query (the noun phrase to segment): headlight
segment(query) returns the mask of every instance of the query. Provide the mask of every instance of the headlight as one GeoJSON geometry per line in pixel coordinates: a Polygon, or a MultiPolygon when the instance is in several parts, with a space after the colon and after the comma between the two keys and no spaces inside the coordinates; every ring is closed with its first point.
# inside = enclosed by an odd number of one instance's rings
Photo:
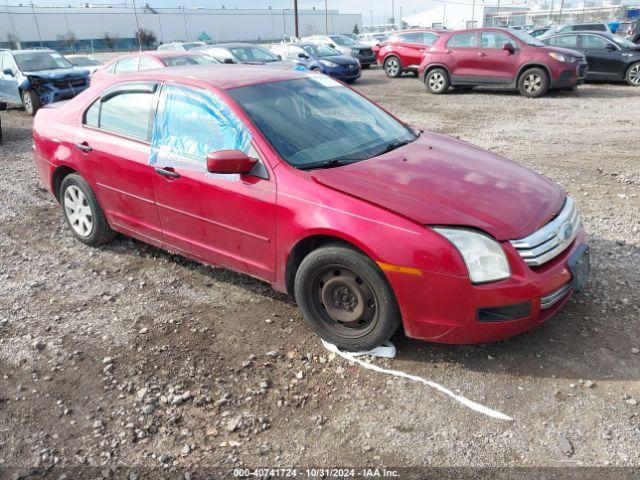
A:
{"type": "Polygon", "coordinates": [[[549,52],[549,56],[560,62],[571,63],[574,61],[573,57],[568,56],[560,53],[554,52],[549,52]]]}
{"type": "Polygon", "coordinates": [[[329,67],[336,67],[337,65],[337,64],[329,60],[323,59],[321,59],[320,62],[321,63],[326,66],[329,67]]]}
{"type": "Polygon", "coordinates": [[[462,256],[468,270],[470,278],[473,283],[481,283],[499,280],[510,277],[510,270],[508,262],[503,250],[499,243],[488,236],[474,231],[458,228],[442,228],[438,227],[433,229],[445,237],[455,246],[462,256]]]}

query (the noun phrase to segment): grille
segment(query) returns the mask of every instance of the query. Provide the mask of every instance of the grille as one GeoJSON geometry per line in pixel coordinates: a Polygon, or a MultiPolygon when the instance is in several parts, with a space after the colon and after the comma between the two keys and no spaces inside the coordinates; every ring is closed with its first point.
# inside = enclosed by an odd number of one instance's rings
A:
{"type": "Polygon", "coordinates": [[[71,79],[67,79],[55,80],[51,83],[57,88],[63,89],[70,88],[82,87],[86,85],[86,78],[73,78],[71,79]]]}
{"type": "Polygon", "coordinates": [[[587,65],[580,65],[578,68],[578,75],[579,77],[583,77],[586,76],[587,72],[587,65]]]}
{"type": "Polygon", "coordinates": [[[540,308],[543,310],[550,308],[563,298],[571,289],[571,284],[565,284],[565,285],[545,296],[540,298],[541,302],[540,308]]]}
{"type": "Polygon", "coordinates": [[[517,240],[512,240],[511,243],[524,260],[527,265],[532,266],[540,266],[556,257],[571,245],[578,232],[580,224],[580,219],[574,202],[571,198],[567,197],[562,209],[556,217],[544,226],[527,237],[517,240]]]}

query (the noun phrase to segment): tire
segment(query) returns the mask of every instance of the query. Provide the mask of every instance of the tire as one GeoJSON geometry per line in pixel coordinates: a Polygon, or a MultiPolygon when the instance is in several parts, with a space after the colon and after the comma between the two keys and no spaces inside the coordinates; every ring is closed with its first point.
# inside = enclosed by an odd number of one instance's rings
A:
{"type": "Polygon", "coordinates": [[[391,55],[385,59],[383,66],[386,75],[390,78],[396,78],[400,76],[403,72],[402,67],[400,60],[397,56],[391,55]]]}
{"type": "Polygon", "coordinates": [[[640,62],[636,62],[629,67],[625,75],[625,80],[629,85],[634,86],[640,86],[640,62]]]}
{"type": "Polygon", "coordinates": [[[544,95],[548,92],[550,83],[548,74],[543,70],[539,68],[531,68],[524,71],[519,77],[517,86],[520,93],[524,96],[530,98],[538,98],[544,95]]]}
{"type": "Polygon", "coordinates": [[[7,108],[7,104],[3,102],[0,102],[0,111],[5,111],[7,108]]]}
{"type": "Polygon", "coordinates": [[[296,274],[294,291],[298,306],[310,327],[323,339],[346,351],[367,351],[385,342],[395,333],[401,322],[400,312],[394,295],[383,273],[371,259],[354,249],[338,244],[331,244],[313,251],[303,259],[296,274]]]}
{"type": "Polygon", "coordinates": [[[38,95],[34,91],[30,90],[26,90],[22,92],[22,102],[26,112],[29,116],[34,116],[39,108],[42,106],[41,101],[38,95]]]}
{"type": "Polygon", "coordinates": [[[442,94],[447,92],[450,86],[450,81],[449,76],[447,71],[441,68],[435,68],[426,74],[424,82],[427,89],[429,93],[436,94],[442,94]]]}
{"type": "Polygon", "coordinates": [[[59,195],[62,212],[67,224],[76,238],[85,244],[96,247],[108,242],[116,236],[116,232],[110,227],[93,191],[86,181],[78,174],[69,174],[62,181],[59,195]]]}
{"type": "Polygon", "coordinates": [[[323,73],[321,69],[318,67],[313,67],[312,69],[311,67],[311,72],[314,73],[321,74],[323,73]]]}

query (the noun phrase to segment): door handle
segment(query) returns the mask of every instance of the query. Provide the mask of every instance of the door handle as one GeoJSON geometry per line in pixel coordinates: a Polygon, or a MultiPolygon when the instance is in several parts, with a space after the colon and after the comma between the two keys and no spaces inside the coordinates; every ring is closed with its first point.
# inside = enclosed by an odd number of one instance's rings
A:
{"type": "Polygon", "coordinates": [[[92,147],[86,142],[81,142],[83,143],[77,143],[75,144],[76,148],[84,152],[90,152],[92,151],[92,147]]]}
{"type": "Polygon", "coordinates": [[[446,51],[445,49],[445,53],[447,54],[451,54],[452,52],[452,51],[447,49],[446,51]]]}
{"type": "Polygon", "coordinates": [[[480,57],[486,57],[487,55],[487,54],[483,52],[479,52],[477,55],[480,57]]]}
{"type": "Polygon", "coordinates": [[[179,178],[180,174],[174,171],[172,167],[168,167],[160,168],[156,167],[155,170],[156,173],[163,176],[173,178],[179,178]]]}

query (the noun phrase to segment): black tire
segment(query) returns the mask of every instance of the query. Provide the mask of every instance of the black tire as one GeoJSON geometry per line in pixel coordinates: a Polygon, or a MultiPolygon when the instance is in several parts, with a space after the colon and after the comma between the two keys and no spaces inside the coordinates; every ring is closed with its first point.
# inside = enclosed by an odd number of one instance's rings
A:
{"type": "Polygon", "coordinates": [[[403,71],[401,62],[399,58],[394,55],[389,55],[385,60],[383,66],[386,75],[390,78],[396,78],[400,76],[403,71]]]}
{"type": "Polygon", "coordinates": [[[637,62],[629,66],[625,75],[625,80],[629,85],[634,86],[640,86],[640,62],[637,62]]]}
{"type": "Polygon", "coordinates": [[[59,196],[62,212],[66,222],[74,236],[85,244],[96,247],[113,240],[117,233],[110,227],[93,191],[86,181],[79,174],[69,174],[63,180],[60,187],[60,192],[59,196]],[[84,200],[81,202],[84,207],[90,208],[91,228],[84,235],[77,231],[76,227],[73,223],[78,224],[71,217],[71,210],[66,202],[68,194],[71,198],[74,192],[73,188],[80,190],[84,196],[84,200]]]}
{"type": "Polygon", "coordinates": [[[446,93],[449,89],[450,85],[450,81],[448,73],[445,69],[441,68],[435,68],[428,72],[425,77],[424,82],[428,92],[434,94],[441,94],[446,93]]]}
{"type": "Polygon", "coordinates": [[[40,98],[37,93],[31,90],[26,90],[22,92],[22,100],[23,106],[27,114],[31,116],[34,116],[39,108],[42,106],[40,98]]]}
{"type": "Polygon", "coordinates": [[[303,259],[296,274],[294,291],[298,306],[310,327],[323,339],[346,351],[365,351],[376,347],[388,340],[400,326],[401,320],[400,312],[394,295],[383,273],[371,259],[353,248],[339,244],[330,244],[313,251],[303,259]]]}
{"type": "Polygon", "coordinates": [[[548,92],[550,84],[549,76],[545,70],[536,67],[525,70],[519,77],[517,86],[520,93],[524,96],[530,98],[538,98],[544,95],[548,92]]]}
{"type": "Polygon", "coordinates": [[[0,111],[5,111],[7,108],[7,104],[3,102],[0,102],[0,111]]]}

